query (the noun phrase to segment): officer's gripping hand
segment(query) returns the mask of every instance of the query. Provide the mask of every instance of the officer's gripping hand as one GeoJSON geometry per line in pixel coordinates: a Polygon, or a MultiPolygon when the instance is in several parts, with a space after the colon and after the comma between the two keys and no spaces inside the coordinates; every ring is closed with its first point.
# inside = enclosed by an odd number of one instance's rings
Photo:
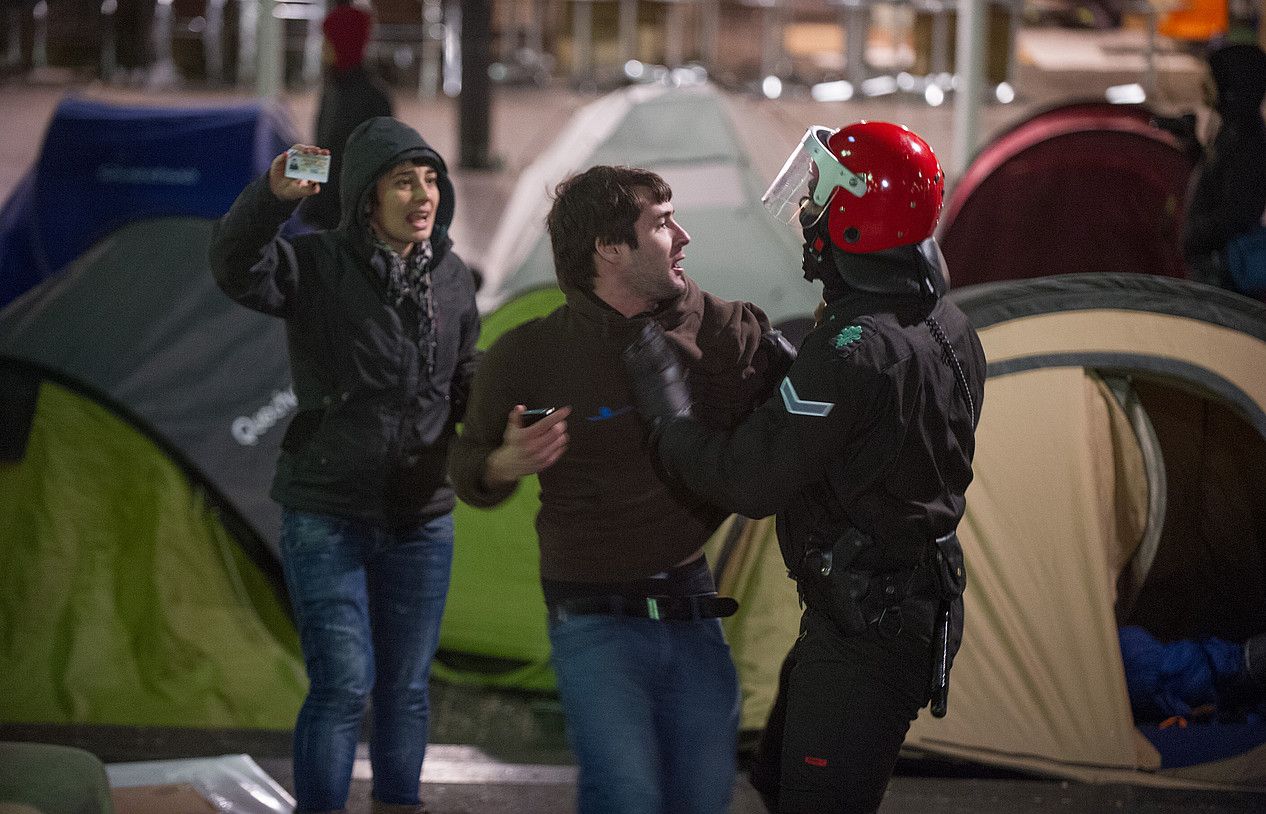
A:
{"type": "Polygon", "coordinates": [[[685,379],[685,371],[676,353],[660,325],[652,321],[644,326],[638,338],[623,350],[623,359],[633,392],[636,409],[653,436],[663,423],[672,418],[689,417],[691,413],[691,395],[685,379]]]}
{"type": "Polygon", "coordinates": [[[797,348],[786,338],[780,330],[772,329],[762,334],[760,341],[768,356],[770,370],[778,381],[785,376],[798,356],[797,348]]]}

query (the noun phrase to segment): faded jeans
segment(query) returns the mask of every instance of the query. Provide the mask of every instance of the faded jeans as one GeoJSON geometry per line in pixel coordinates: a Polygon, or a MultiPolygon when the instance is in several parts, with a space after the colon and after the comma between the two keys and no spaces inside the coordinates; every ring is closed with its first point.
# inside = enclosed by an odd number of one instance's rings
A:
{"type": "Polygon", "coordinates": [[[286,510],[283,515],[281,545],[283,569],[298,628],[310,687],[297,719],[294,738],[294,782],[299,812],[341,809],[346,804],[358,737],[367,702],[372,698],[372,730],[370,748],[374,798],[384,803],[407,804],[419,802],[419,779],[428,735],[428,679],[449,583],[453,548],[453,523],[451,513],[432,519],[421,525],[391,529],[348,518],[286,510]]]}
{"type": "Polygon", "coordinates": [[[579,764],[578,807],[581,814],[725,814],[735,782],[739,695],[736,672],[718,620],[666,621],[597,614],[573,616],[550,625],[552,658],[567,726],[568,739],[579,764]]]}

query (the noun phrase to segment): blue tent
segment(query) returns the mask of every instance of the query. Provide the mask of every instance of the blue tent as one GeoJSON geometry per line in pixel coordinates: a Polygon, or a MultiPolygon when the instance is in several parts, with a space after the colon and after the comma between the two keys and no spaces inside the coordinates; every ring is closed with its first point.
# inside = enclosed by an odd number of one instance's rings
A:
{"type": "Polygon", "coordinates": [[[292,126],[277,106],[254,104],[194,109],[123,107],[70,97],[58,106],[47,132],[40,156],[0,211],[0,308],[52,275],[102,238],[129,222],[164,216],[220,217],[248,181],[265,170],[272,157],[293,143],[292,126]]]}

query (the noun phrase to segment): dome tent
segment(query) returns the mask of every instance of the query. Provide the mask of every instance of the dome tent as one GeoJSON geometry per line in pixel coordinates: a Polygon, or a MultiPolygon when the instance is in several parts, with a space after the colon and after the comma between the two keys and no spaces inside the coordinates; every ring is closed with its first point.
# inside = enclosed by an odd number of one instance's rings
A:
{"type": "Polygon", "coordinates": [[[211,219],[226,211],[239,190],[295,139],[282,110],[268,103],[204,108],[124,107],[71,97],[58,105],[35,164],[0,211],[0,307],[0,441],[0,534],[11,567],[3,569],[0,608],[8,635],[0,652],[0,680],[13,689],[0,704],[0,720],[12,723],[104,723],[206,727],[289,728],[304,691],[303,670],[270,542],[278,513],[266,498],[264,455],[275,454],[279,432],[268,432],[294,406],[285,373],[282,328],[231,305],[214,287],[205,259],[211,219]],[[255,347],[282,349],[282,357],[250,358],[255,347]]]}
{"type": "Polygon", "coordinates": [[[990,367],[985,411],[996,408],[982,434],[964,534],[973,566],[974,631],[959,663],[967,668],[955,680],[961,715],[938,722],[920,720],[910,745],[1006,753],[1010,764],[1099,781],[1128,775],[1177,785],[1221,784],[1266,787],[1266,728],[1248,749],[1243,744],[1189,764],[1182,735],[1135,727],[1125,691],[1116,625],[1137,624],[1169,639],[1210,635],[1240,641],[1266,628],[1266,465],[1266,307],[1205,286],[1148,276],[1082,275],[964,291],[957,299],[980,329],[990,367]]]}
{"type": "Polygon", "coordinates": [[[291,124],[277,105],[259,103],[201,108],[120,106],[71,96],[59,104],[49,124],[39,156],[0,210],[0,308],[61,269],[98,241],[129,222],[166,216],[217,217],[225,212],[244,185],[266,170],[273,157],[295,141],[291,124]]]}
{"type": "Polygon", "coordinates": [[[1042,111],[1003,132],[982,148],[948,196],[937,234],[955,286],[1083,272],[1141,272],[1180,278],[1187,276],[1180,245],[1185,193],[1193,164],[1175,136],[1151,124],[1145,108],[1080,101],[1042,111]]]}
{"type": "Polygon", "coordinates": [[[267,502],[268,456],[274,454],[281,430],[266,431],[258,420],[248,443],[240,422],[279,411],[260,407],[288,404],[282,326],[229,302],[215,287],[206,260],[210,221],[177,218],[133,223],[112,234],[64,270],[0,311],[0,372],[15,397],[0,400],[0,531],[11,566],[3,571],[0,606],[9,632],[0,655],[0,680],[13,689],[0,703],[0,720],[25,723],[98,723],[203,727],[289,728],[306,683],[277,568],[263,529],[277,510],[267,502]]]}

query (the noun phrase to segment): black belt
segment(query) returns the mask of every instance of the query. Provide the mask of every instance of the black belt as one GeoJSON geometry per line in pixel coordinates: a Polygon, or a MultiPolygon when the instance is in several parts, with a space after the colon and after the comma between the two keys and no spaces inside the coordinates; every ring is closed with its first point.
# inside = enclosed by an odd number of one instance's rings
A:
{"type": "Polygon", "coordinates": [[[693,620],[730,617],[738,610],[738,603],[734,598],[714,595],[628,597],[617,595],[582,597],[557,600],[549,604],[549,619],[554,622],[564,621],[570,616],[599,614],[663,620],[693,620]]]}

